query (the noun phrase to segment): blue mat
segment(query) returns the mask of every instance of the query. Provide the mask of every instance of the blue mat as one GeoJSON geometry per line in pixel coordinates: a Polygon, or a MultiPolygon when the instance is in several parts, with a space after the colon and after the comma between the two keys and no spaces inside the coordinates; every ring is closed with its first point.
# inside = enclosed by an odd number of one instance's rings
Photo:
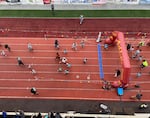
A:
{"type": "Polygon", "coordinates": [[[100,78],[103,79],[104,79],[104,74],[103,69],[102,58],[101,45],[99,43],[97,46],[98,50],[98,54],[99,66],[100,78]]]}

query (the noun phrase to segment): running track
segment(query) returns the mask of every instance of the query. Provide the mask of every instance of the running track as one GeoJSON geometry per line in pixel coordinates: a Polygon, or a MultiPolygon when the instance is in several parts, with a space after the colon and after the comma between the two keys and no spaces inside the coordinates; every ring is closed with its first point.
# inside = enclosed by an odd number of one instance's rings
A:
{"type": "MultiPolygon", "coordinates": [[[[0,25],[1,27],[0,41],[2,45],[7,43],[12,47],[12,52],[6,52],[8,56],[6,57],[0,57],[0,75],[0,98],[24,98],[57,99],[80,99],[103,100],[120,100],[117,94],[115,89],[108,91],[101,89],[102,83],[101,79],[99,76],[99,71],[97,49],[97,44],[95,40],[99,31],[110,32],[114,30],[117,30],[125,32],[127,42],[131,42],[133,45],[137,45],[140,40],[142,36],[134,35],[138,32],[149,32],[149,28],[148,19],[131,19],[112,19],[87,19],[82,26],[79,25],[79,21],[76,19],[66,19],[68,20],[60,19],[59,20],[53,19],[1,19],[0,25]],[[69,75],[65,75],[56,71],[59,65],[55,60],[55,56],[57,51],[59,52],[61,56],[66,56],[72,65],[69,75]],[[21,57],[26,65],[26,67],[18,67],[16,59],[17,55],[21,57]],[[40,94],[38,96],[34,96],[30,94],[30,88],[34,86],[37,88],[40,94]],[[60,50],[55,50],[53,43],[57,36],[61,46],[60,50]],[[33,68],[37,71],[37,75],[32,75],[27,66],[29,64],[33,64],[33,68]],[[34,52],[28,52],[27,47],[27,42],[31,42],[33,44],[34,52]],[[71,50],[71,46],[74,41],[78,42],[78,50],[76,51],[71,50]],[[80,41],[84,39],[85,41],[85,47],[82,49],[79,45],[80,41]],[[88,63],[84,65],[81,60],[85,57],[89,58],[88,59],[88,63]],[[63,55],[63,49],[65,48],[69,51],[67,55],[63,55]]],[[[102,58],[105,80],[112,81],[117,80],[113,76],[114,71],[116,68],[120,68],[120,62],[118,52],[116,47],[111,47],[108,51],[104,51],[102,47],[102,58]]],[[[149,97],[150,89],[148,85],[150,81],[148,72],[149,68],[144,69],[142,73],[142,77],[137,79],[135,75],[139,70],[139,64],[135,60],[131,60],[132,69],[131,78],[131,87],[135,84],[140,84],[143,95],[143,101],[149,101],[149,97]]],[[[131,90],[126,90],[122,99],[129,102],[129,96],[136,94],[140,89],[129,89],[131,90]]],[[[142,49],[142,55],[147,59],[149,59],[149,47],[144,46],[142,49]]],[[[149,40],[149,36],[148,38],[142,40],[149,40]]],[[[0,48],[3,49],[3,46],[0,48]]],[[[110,34],[108,33],[106,36],[110,34]]]]}

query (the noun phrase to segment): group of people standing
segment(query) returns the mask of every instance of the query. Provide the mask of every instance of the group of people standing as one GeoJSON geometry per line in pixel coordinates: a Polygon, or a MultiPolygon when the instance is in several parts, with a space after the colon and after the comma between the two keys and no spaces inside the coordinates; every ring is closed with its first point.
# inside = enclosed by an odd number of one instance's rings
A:
{"type": "MultiPolygon", "coordinates": [[[[142,48],[143,46],[147,46],[144,41],[140,41],[137,46],[134,46],[128,43],[127,45],[127,49],[130,57],[131,59],[137,61],[137,64],[139,64],[138,67],[139,67],[139,71],[136,73],[136,77],[138,78],[142,76],[143,67],[144,68],[145,68],[149,66],[149,62],[147,60],[142,54],[141,51],[142,53],[142,48]]],[[[141,100],[141,99],[143,95],[141,92],[142,91],[138,92],[136,95],[129,97],[132,99],[134,99],[141,100]]],[[[139,85],[138,88],[140,87],[139,85]]],[[[136,88],[136,85],[135,86],[136,88]]]]}
{"type": "MultiPolygon", "coordinates": [[[[139,67],[139,71],[137,72],[136,77],[141,77],[142,75],[142,71],[144,71],[143,69],[148,67],[149,65],[149,63],[147,59],[145,59],[147,58],[143,56],[141,52],[142,52],[142,47],[144,46],[148,46],[144,41],[140,41],[136,46],[129,43],[126,44],[126,48],[130,59],[137,61],[138,67],[139,67]]],[[[139,93],[138,93],[134,96],[132,96],[130,97],[138,100],[142,100],[141,99],[143,95],[141,92],[139,93]]],[[[116,69],[114,75],[114,77],[117,77],[121,75],[121,71],[120,69],[116,69]]],[[[109,90],[111,87],[110,88],[110,84],[111,83],[107,82],[108,83],[104,82],[105,83],[104,86],[101,88],[109,90]]],[[[148,73],[149,75],[150,73],[150,72],[148,73]]],[[[105,49],[105,44],[104,47],[105,49]]]]}
{"type": "MultiPolygon", "coordinates": [[[[66,56],[61,56],[60,57],[60,52],[58,52],[59,48],[60,50],[60,45],[58,40],[56,39],[54,42],[54,46],[56,50],[57,50],[55,60],[58,62],[59,66],[57,70],[59,72],[64,72],[65,76],[66,75],[70,73],[70,69],[72,66],[72,64],[68,61],[67,57],[66,57],[68,53],[68,50],[65,48],[63,51],[64,54],[62,54],[66,56]]],[[[73,42],[72,45],[71,49],[74,51],[75,51],[79,50],[77,48],[78,45],[77,42],[73,42]]],[[[81,40],[80,44],[81,48],[84,48],[85,44],[84,40],[81,40]]],[[[86,64],[87,63],[87,59],[85,56],[83,59],[83,64],[86,64]]]]}
{"type": "Polygon", "coordinates": [[[144,44],[144,41],[140,41],[142,42],[138,42],[140,43],[135,47],[132,45],[128,43],[127,45],[127,49],[129,53],[129,55],[132,60],[136,60],[136,61],[140,62],[139,68],[141,69],[139,70],[141,71],[137,72],[136,76],[139,77],[142,75],[142,69],[149,66],[149,64],[147,60],[146,61],[146,57],[145,59],[143,55],[142,57],[141,51],[142,53],[142,47],[147,45],[144,44]]]}

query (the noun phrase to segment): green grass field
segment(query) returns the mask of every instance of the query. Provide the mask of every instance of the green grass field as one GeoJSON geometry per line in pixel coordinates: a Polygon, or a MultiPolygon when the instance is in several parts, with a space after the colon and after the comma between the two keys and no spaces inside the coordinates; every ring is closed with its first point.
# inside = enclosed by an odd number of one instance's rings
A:
{"type": "Polygon", "coordinates": [[[79,17],[80,14],[82,14],[86,17],[143,17],[141,18],[146,17],[150,17],[150,10],[56,10],[55,9],[54,14],[53,14],[51,10],[0,10],[0,17],[48,17],[46,18],[53,17],[79,17]]]}

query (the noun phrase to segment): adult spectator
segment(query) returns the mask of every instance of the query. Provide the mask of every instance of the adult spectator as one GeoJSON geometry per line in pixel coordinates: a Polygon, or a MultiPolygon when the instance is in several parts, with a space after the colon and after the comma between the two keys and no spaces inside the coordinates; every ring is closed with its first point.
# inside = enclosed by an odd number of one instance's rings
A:
{"type": "Polygon", "coordinates": [[[7,118],[7,114],[6,111],[2,111],[2,118],[7,118]]]}
{"type": "Polygon", "coordinates": [[[49,112],[48,114],[49,118],[55,118],[54,113],[53,112],[49,112]]]}
{"type": "Polygon", "coordinates": [[[56,49],[59,49],[59,44],[58,40],[55,40],[54,45],[56,49]]]}
{"type": "Polygon", "coordinates": [[[138,92],[137,94],[130,97],[130,99],[139,100],[140,101],[143,95],[141,92],[138,92]]]}
{"type": "Polygon", "coordinates": [[[10,53],[11,49],[8,44],[6,44],[4,45],[5,49],[7,49],[10,53]]]}
{"type": "Polygon", "coordinates": [[[67,54],[67,49],[64,49],[63,52],[65,54],[67,54]]]}
{"type": "Polygon", "coordinates": [[[67,59],[66,57],[62,57],[60,63],[66,64],[68,60],[67,59]]]}
{"type": "Polygon", "coordinates": [[[83,63],[86,64],[87,63],[87,59],[86,56],[83,60],[83,63]]]}
{"type": "Polygon", "coordinates": [[[132,57],[133,58],[135,58],[139,56],[142,50],[141,49],[137,49],[132,57]]]}
{"type": "Polygon", "coordinates": [[[34,70],[31,64],[29,64],[28,67],[33,75],[35,75],[37,73],[35,69],[34,70]]]}
{"type": "Polygon", "coordinates": [[[131,47],[131,44],[128,43],[127,46],[127,51],[130,51],[131,47]]]}
{"type": "Polygon", "coordinates": [[[83,49],[85,45],[85,41],[83,40],[81,40],[80,45],[83,49]]]}
{"type": "Polygon", "coordinates": [[[145,60],[143,60],[141,65],[139,66],[142,68],[147,67],[149,65],[147,61],[145,60]]]}
{"type": "Polygon", "coordinates": [[[62,67],[58,67],[57,71],[60,72],[64,71],[63,70],[63,68],[62,67]]]}
{"type": "Polygon", "coordinates": [[[23,110],[18,110],[19,114],[19,117],[21,118],[25,118],[25,115],[23,110]]]}
{"type": "Polygon", "coordinates": [[[7,56],[4,50],[2,50],[1,53],[2,56],[7,56]]]}
{"type": "Polygon", "coordinates": [[[118,69],[116,69],[114,76],[115,77],[119,77],[117,76],[121,75],[121,71],[118,69]]]}
{"type": "Polygon", "coordinates": [[[20,57],[17,57],[17,61],[19,66],[21,65],[25,65],[24,64],[20,57]]]}
{"type": "Polygon", "coordinates": [[[56,58],[55,59],[59,61],[60,61],[61,57],[60,59],[60,55],[57,51],[56,56],[56,58]]]}
{"type": "Polygon", "coordinates": [[[70,63],[66,63],[66,67],[71,68],[71,64],[70,63]]]}
{"type": "Polygon", "coordinates": [[[143,59],[143,58],[140,54],[137,58],[137,61],[142,61],[143,59]]]}
{"type": "Polygon", "coordinates": [[[53,13],[54,11],[54,4],[51,4],[51,9],[53,13]]]}
{"type": "Polygon", "coordinates": [[[80,25],[83,23],[84,17],[83,15],[80,15],[80,25]]]}
{"type": "Polygon", "coordinates": [[[141,77],[142,73],[141,72],[137,72],[136,77],[138,77],[136,78],[141,77]]]}
{"type": "Polygon", "coordinates": [[[40,112],[39,112],[36,118],[42,118],[42,116],[40,112]]]}
{"type": "Polygon", "coordinates": [[[108,50],[109,45],[108,44],[104,44],[104,49],[107,50],[108,50]]]}
{"type": "Polygon", "coordinates": [[[137,93],[136,95],[136,99],[138,100],[142,100],[141,99],[143,95],[141,93],[137,93]]]}
{"type": "Polygon", "coordinates": [[[69,74],[69,70],[64,70],[64,74],[67,75],[69,74]]]}
{"type": "Polygon", "coordinates": [[[74,42],[72,44],[72,49],[76,51],[77,49],[77,44],[78,43],[74,42]]]}
{"type": "Polygon", "coordinates": [[[145,45],[145,41],[140,41],[137,47],[139,48],[140,47],[145,45]]]}
{"type": "Polygon", "coordinates": [[[34,87],[32,87],[30,91],[33,95],[38,95],[40,93],[38,93],[36,88],[34,87]]]}
{"type": "Polygon", "coordinates": [[[27,47],[29,51],[33,51],[33,48],[31,43],[29,43],[28,42],[27,47]]]}
{"type": "Polygon", "coordinates": [[[62,118],[62,115],[61,117],[60,113],[57,112],[55,115],[55,118],[62,118]]]}

